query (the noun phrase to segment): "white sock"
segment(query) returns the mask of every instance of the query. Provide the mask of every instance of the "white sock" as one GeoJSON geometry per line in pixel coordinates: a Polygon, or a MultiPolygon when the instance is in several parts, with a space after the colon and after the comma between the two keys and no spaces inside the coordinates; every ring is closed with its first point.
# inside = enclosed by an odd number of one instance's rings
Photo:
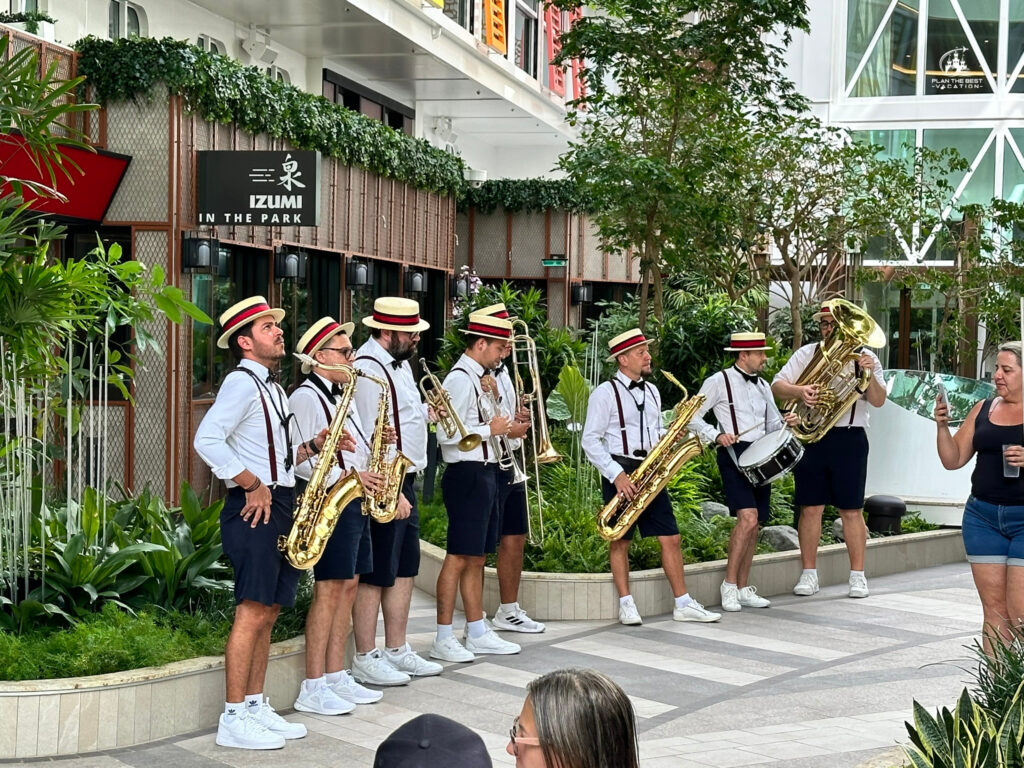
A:
{"type": "Polygon", "coordinates": [[[620,606],[625,606],[633,603],[633,598],[631,594],[619,597],[620,606]]]}
{"type": "Polygon", "coordinates": [[[483,619],[475,621],[467,622],[467,629],[469,637],[476,639],[482,636],[486,633],[487,629],[483,619]]]}
{"type": "Polygon", "coordinates": [[[402,653],[406,650],[407,643],[400,646],[392,648],[390,647],[386,647],[386,651],[392,655],[396,655],[402,653]]]}
{"type": "Polygon", "coordinates": [[[507,615],[514,614],[518,607],[518,602],[508,604],[502,603],[499,606],[499,612],[507,615]]]}
{"type": "Polygon", "coordinates": [[[230,718],[237,717],[243,713],[244,702],[233,703],[229,702],[225,702],[225,714],[230,718]]]}
{"type": "Polygon", "coordinates": [[[851,570],[850,572],[850,576],[851,578],[855,576],[864,577],[865,577],[865,572],[863,571],[857,571],[851,570]]]}
{"type": "Polygon", "coordinates": [[[453,630],[451,624],[445,625],[437,624],[437,639],[442,640],[453,636],[453,630]]]}
{"type": "Polygon", "coordinates": [[[675,608],[682,608],[684,607],[693,601],[687,593],[683,593],[685,594],[675,597],[675,608]]]}
{"type": "Polygon", "coordinates": [[[328,686],[343,681],[347,675],[345,670],[335,672],[327,673],[325,677],[325,681],[328,686]]]}
{"type": "Polygon", "coordinates": [[[727,582],[729,581],[723,581],[723,585],[727,587],[736,588],[738,584],[727,582]]]}
{"type": "Polygon", "coordinates": [[[263,701],[263,692],[255,694],[247,695],[245,697],[245,704],[247,711],[256,711],[261,708],[263,701]]]}
{"type": "Polygon", "coordinates": [[[817,578],[817,573],[816,568],[811,568],[813,569],[803,569],[802,573],[805,574],[809,574],[817,578]]]}

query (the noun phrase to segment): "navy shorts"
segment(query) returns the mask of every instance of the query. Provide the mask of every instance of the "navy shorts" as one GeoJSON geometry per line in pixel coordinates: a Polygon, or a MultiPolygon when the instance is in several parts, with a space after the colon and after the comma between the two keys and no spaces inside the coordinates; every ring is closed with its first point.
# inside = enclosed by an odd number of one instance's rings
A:
{"type": "Polygon", "coordinates": [[[858,427],[834,427],[817,443],[806,444],[803,457],[795,466],[793,471],[795,482],[794,504],[801,507],[827,505],[832,505],[841,510],[863,509],[868,457],[868,441],[865,429],[858,427]]]}
{"type": "MultiPolygon", "coordinates": [[[[758,521],[763,524],[769,520],[770,511],[771,484],[754,486],[738,468],[726,448],[720,447],[717,451],[716,458],[724,488],[726,504],[734,517],[739,509],[756,509],[758,513],[758,521]]],[[[737,458],[753,443],[747,442],[737,442],[733,446],[737,458]]]]}
{"type": "Polygon", "coordinates": [[[370,533],[372,548],[372,570],[362,575],[360,581],[375,586],[386,588],[393,586],[397,578],[411,578],[418,574],[420,559],[419,524],[418,508],[414,486],[415,473],[411,472],[406,474],[403,484],[403,493],[412,505],[410,516],[401,520],[395,519],[388,523],[380,523],[370,518],[370,533]]]}
{"type": "Polygon", "coordinates": [[[447,465],[442,480],[442,495],[448,517],[447,552],[454,555],[473,556],[482,556],[496,551],[499,521],[496,465],[479,462],[455,462],[447,465]]]}
{"type": "Polygon", "coordinates": [[[526,535],[528,531],[526,489],[526,484],[522,482],[514,485],[509,482],[513,476],[513,470],[499,470],[497,476],[497,485],[499,516],[500,523],[499,528],[500,537],[526,535]]]}
{"type": "Polygon", "coordinates": [[[983,564],[1002,564],[1010,566],[1024,566],[1024,506],[999,505],[981,500],[972,495],[966,503],[962,524],[962,533],[968,562],[983,564]]]}
{"type": "Polygon", "coordinates": [[[353,579],[357,574],[365,574],[371,572],[373,560],[371,544],[369,516],[362,514],[362,498],[358,498],[345,507],[327,544],[320,560],[314,566],[313,570],[316,581],[353,579]]]}
{"type": "MultiPolygon", "coordinates": [[[[641,537],[664,536],[673,536],[679,534],[678,524],[675,518],[670,499],[665,489],[658,493],[639,517],[636,523],[628,529],[622,538],[629,541],[633,538],[635,530],[639,528],[641,537]]],[[[602,494],[606,505],[617,493],[613,484],[602,477],[602,494]]],[[[634,472],[641,462],[620,457],[613,457],[623,468],[628,474],[634,472]]]]}
{"type": "Polygon", "coordinates": [[[245,505],[245,492],[238,486],[229,490],[220,515],[221,534],[224,552],[233,566],[235,584],[234,589],[236,604],[250,600],[266,605],[292,606],[295,601],[297,586],[301,572],[290,565],[278,547],[278,538],[290,534],[293,520],[294,493],[291,487],[272,488],[271,518],[267,524],[258,523],[254,529],[240,514],[245,505]]]}

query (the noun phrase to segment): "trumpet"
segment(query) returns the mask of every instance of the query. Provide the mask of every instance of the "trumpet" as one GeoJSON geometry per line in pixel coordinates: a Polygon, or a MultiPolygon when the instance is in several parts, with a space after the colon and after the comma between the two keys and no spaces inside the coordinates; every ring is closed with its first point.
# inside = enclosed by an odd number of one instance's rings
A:
{"type": "Polygon", "coordinates": [[[430,371],[424,358],[420,358],[420,364],[425,374],[419,381],[419,388],[426,402],[435,412],[438,418],[438,423],[448,435],[454,435],[457,431],[461,438],[458,445],[459,450],[465,452],[472,450],[481,443],[481,437],[468,431],[452,407],[449,394],[442,386],[437,377],[430,371]]]}
{"type": "MultiPolygon", "coordinates": [[[[489,440],[498,459],[499,468],[513,471],[513,477],[509,484],[514,485],[527,481],[527,477],[508,436],[504,435],[489,440]]],[[[478,399],[478,405],[483,422],[489,422],[497,416],[508,416],[501,409],[493,392],[485,391],[478,399]]]]}

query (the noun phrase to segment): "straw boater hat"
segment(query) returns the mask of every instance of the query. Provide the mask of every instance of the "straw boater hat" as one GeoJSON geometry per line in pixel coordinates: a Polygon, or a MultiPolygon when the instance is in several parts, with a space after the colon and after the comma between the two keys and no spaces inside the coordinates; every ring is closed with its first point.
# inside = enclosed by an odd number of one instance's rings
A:
{"type": "Polygon", "coordinates": [[[736,332],[731,335],[729,345],[723,349],[731,352],[767,350],[771,348],[766,343],[766,338],[764,333],[758,332],[736,332]]]}
{"type": "Polygon", "coordinates": [[[819,311],[813,314],[812,319],[817,321],[823,318],[832,319],[833,315],[832,316],[831,303],[828,301],[822,303],[819,311]]]}
{"type": "Polygon", "coordinates": [[[222,349],[229,349],[228,339],[235,333],[246,325],[265,315],[271,315],[279,324],[286,314],[284,310],[271,308],[263,296],[253,296],[233,305],[220,315],[219,322],[223,332],[218,339],[217,346],[222,349]]]}
{"type": "Polygon", "coordinates": [[[502,340],[509,340],[512,336],[512,325],[509,320],[476,312],[469,314],[469,322],[466,329],[459,329],[463,334],[470,334],[487,338],[502,340]]]}
{"type": "MultiPolygon", "coordinates": [[[[343,333],[351,337],[355,325],[351,322],[342,324],[337,323],[334,319],[328,316],[320,319],[310,327],[298,342],[295,349],[296,353],[302,354],[311,357],[318,351],[331,339],[338,334],[343,333]]],[[[301,368],[303,374],[309,374],[313,368],[308,363],[302,363],[301,368]]]]}
{"type": "Polygon", "coordinates": [[[410,299],[393,297],[380,297],[375,300],[372,315],[362,319],[362,323],[367,326],[373,328],[398,331],[415,332],[427,330],[431,325],[420,318],[418,302],[410,299]]]}
{"type": "Polygon", "coordinates": [[[474,311],[470,314],[485,315],[503,319],[512,320],[516,317],[511,316],[504,303],[497,303],[474,311]]]}
{"type": "Polygon", "coordinates": [[[635,347],[649,343],[639,328],[634,328],[612,338],[608,343],[610,356],[606,360],[610,362],[615,361],[618,355],[624,354],[635,347]]]}

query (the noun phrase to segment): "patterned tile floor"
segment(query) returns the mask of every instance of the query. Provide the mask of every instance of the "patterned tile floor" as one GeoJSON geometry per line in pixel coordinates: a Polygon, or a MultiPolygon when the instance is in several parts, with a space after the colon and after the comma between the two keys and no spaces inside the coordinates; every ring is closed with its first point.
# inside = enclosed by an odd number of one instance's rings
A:
{"type": "MultiPolygon", "coordinates": [[[[644,768],[696,768],[768,765],[790,768],[852,768],[890,750],[906,737],[904,725],[914,698],[929,708],[953,702],[963,686],[970,655],[966,649],[980,628],[981,610],[966,563],[872,579],[870,599],[848,600],[844,587],[825,588],[813,598],[777,597],[770,609],[726,614],[720,623],[709,625],[674,623],[668,616],[648,617],[642,627],[626,627],[606,622],[554,622],[543,635],[517,635],[524,648],[519,656],[484,657],[469,665],[448,664],[443,675],[387,690],[383,701],[342,717],[288,715],[307,724],[310,736],[277,752],[253,753],[216,747],[212,729],[140,747],[56,760],[68,767],[213,768],[217,766],[284,766],[364,768],[372,765],[375,748],[389,732],[420,712],[438,712],[458,719],[482,734],[498,766],[514,765],[504,750],[510,723],[521,707],[526,684],[535,676],[562,666],[592,666],[612,676],[631,695],[640,724],[644,768]]],[[[432,598],[416,593],[410,625],[413,648],[428,649],[434,622],[432,598]]]]}

